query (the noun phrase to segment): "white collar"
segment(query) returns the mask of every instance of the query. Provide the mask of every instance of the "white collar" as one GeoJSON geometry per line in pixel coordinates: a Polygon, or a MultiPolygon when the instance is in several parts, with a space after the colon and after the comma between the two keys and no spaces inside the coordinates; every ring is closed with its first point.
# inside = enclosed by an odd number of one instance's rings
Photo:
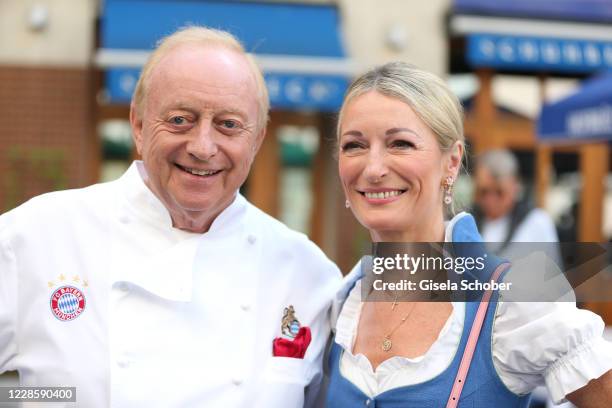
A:
{"type": "Polygon", "coordinates": [[[117,248],[123,255],[113,260],[117,263],[113,268],[112,282],[131,282],[158,296],[175,301],[192,301],[193,267],[198,247],[203,240],[214,239],[220,236],[242,235],[246,226],[245,218],[248,206],[246,199],[237,193],[233,202],[218,215],[207,232],[202,234],[188,232],[173,227],[171,218],[166,208],[145,183],[147,176],[143,163],[136,160],[118,181],[124,197],[118,218],[121,224],[126,224],[127,234],[137,240],[142,247],[157,247],[161,249],[147,256],[130,256],[130,248],[117,248]],[[135,225],[148,226],[144,229],[150,232],[143,235],[142,230],[135,225]]]}
{"type": "MultiPolygon", "coordinates": [[[[151,190],[147,185],[148,176],[143,161],[134,161],[129,168],[119,180],[123,188],[123,192],[129,208],[129,216],[138,218],[161,225],[170,230],[180,238],[183,238],[195,234],[193,233],[181,230],[172,226],[172,220],[168,210],[161,201],[151,190]]],[[[213,221],[207,233],[213,235],[221,230],[225,233],[230,229],[238,228],[243,224],[239,221],[245,213],[247,208],[247,200],[241,195],[237,191],[235,197],[231,204],[222,211],[213,221]]]]}

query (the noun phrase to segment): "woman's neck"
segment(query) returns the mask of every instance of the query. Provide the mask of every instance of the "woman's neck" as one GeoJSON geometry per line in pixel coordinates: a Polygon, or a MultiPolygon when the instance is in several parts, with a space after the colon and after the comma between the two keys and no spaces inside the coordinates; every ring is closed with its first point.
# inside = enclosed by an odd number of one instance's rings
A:
{"type": "Polygon", "coordinates": [[[443,216],[441,213],[440,216],[433,219],[424,220],[418,223],[411,225],[411,227],[403,230],[384,230],[380,231],[374,230],[370,231],[372,242],[444,242],[445,234],[445,228],[443,216]]]}

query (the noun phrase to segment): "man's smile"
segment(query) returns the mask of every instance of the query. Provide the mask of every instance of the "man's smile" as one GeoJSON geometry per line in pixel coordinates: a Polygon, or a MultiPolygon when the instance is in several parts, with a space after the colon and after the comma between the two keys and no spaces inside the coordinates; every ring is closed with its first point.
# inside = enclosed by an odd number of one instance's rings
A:
{"type": "Polygon", "coordinates": [[[190,174],[198,176],[205,176],[203,177],[215,175],[221,172],[223,170],[207,169],[198,169],[179,165],[179,164],[175,163],[175,166],[181,170],[190,174]]]}

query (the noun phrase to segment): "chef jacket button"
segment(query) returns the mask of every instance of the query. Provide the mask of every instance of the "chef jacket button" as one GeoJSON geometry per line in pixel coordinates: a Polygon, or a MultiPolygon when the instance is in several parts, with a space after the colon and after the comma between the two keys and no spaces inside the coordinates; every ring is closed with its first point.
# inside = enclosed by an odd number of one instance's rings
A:
{"type": "Polygon", "coordinates": [[[254,244],[256,240],[256,237],[254,235],[250,234],[249,234],[247,238],[248,243],[250,244],[254,244]]]}
{"type": "Polygon", "coordinates": [[[129,362],[125,360],[119,360],[118,359],[117,364],[120,368],[127,368],[129,366],[129,362]]]}
{"type": "Polygon", "coordinates": [[[241,378],[235,377],[232,379],[232,383],[237,386],[240,386],[242,384],[243,380],[241,378]]]}
{"type": "Polygon", "coordinates": [[[245,303],[244,303],[240,305],[241,309],[246,312],[250,310],[250,305],[245,303]]]}
{"type": "Polygon", "coordinates": [[[121,217],[120,215],[119,221],[123,224],[129,224],[130,222],[131,221],[129,216],[127,215],[122,215],[121,217]]]}

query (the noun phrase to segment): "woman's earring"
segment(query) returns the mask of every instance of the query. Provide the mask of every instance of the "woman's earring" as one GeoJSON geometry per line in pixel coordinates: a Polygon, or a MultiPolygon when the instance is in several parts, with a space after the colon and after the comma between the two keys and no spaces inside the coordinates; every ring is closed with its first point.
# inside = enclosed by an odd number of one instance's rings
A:
{"type": "Polygon", "coordinates": [[[350,208],[350,202],[347,200],[349,199],[345,200],[345,206],[346,208],[350,208]]]}
{"type": "Polygon", "coordinates": [[[445,180],[443,185],[444,191],[444,202],[446,205],[450,205],[453,201],[452,194],[453,183],[454,181],[452,177],[453,176],[448,176],[445,180]]]}

